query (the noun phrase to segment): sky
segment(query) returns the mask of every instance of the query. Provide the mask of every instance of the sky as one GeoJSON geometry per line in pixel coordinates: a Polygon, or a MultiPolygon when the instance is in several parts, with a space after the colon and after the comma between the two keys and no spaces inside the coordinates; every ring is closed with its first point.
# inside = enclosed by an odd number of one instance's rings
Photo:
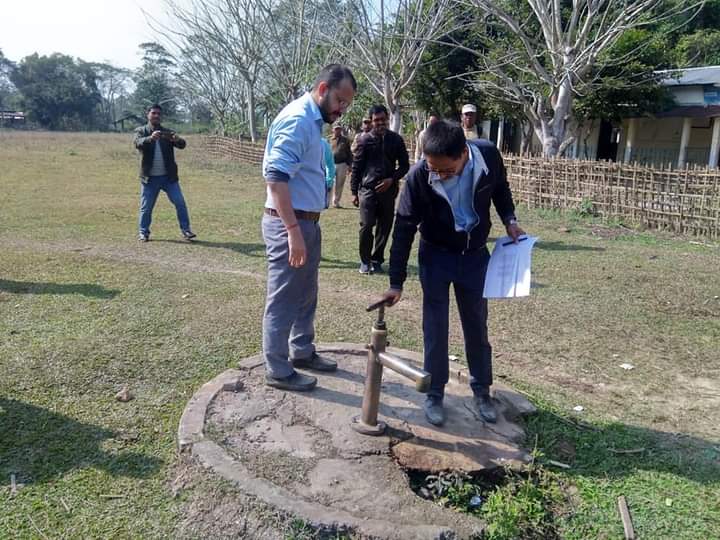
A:
{"type": "Polygon", "coordinates": [[[36,52],[41,55],[48,55],[57,52],[94,62],[108,62],[119,67],[136,68],[141,64],[138,45],[144,41],[160,41],[146,21],[142,10],[163,21],[165,9],[165,0],[13,0],[2,2],[0,9],[0,47],[5,57],[16,62],[26,56],[36,52]]]}

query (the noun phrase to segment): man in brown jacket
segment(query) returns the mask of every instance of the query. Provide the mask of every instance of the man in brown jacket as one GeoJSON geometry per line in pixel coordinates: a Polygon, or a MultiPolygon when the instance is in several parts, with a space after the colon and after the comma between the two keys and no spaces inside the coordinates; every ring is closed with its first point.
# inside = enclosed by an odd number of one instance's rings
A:
{"type": "Polygon", "coordinates": [[[333,134],[330,140],[335,166],[335,180],[333,188],[332,204],[336,208],[341,208],[341,198],[348,169],[352,164],[352,153],[350,147],[350,141],[343,133],[342,125],[336,123],[333,128],[333,134]]]}
{"type": "Polygon", "coordinates": [[[191,228],[186,202],[179,184],[178,169],[174,154],[174,148],[185,149],[186,141],[178,136],[174,131],[164,128],[161,124],[162,107],[155,103],[147,111],[148,124],[135,129],[134,146],[141,154],[139,177],[141,182],[141,198],[138,239],[142,242],[147,242],[150,238],[150,226],[154,207],[160,191],[164,191],[175,208],[182,237],[189,241],[196,237],[191,228]]]}

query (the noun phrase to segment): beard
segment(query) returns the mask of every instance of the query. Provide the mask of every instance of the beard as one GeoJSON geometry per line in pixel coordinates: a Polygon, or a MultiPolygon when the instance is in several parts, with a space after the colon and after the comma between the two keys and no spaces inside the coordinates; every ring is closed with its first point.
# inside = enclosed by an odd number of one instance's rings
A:
{"type": "Polygon", "coordinates": [[[327,101],[325,99],[319,106],[322,118],[325,123],[330,124],[337,120],[340,115],[336,112],[331,110],[327,101]]]}

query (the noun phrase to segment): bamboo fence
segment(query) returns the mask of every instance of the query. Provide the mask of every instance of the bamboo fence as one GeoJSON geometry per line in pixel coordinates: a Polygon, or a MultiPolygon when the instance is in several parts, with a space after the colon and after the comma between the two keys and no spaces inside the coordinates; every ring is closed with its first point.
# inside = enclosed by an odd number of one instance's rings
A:
{"type": "MultiPolygon", "coordinates": [[[[616,218],[630,224],[682,234],[715,239],[720,238],[720,170],[696,167],[677,169],[635,164],[506,155],[504,159],[508,178],[516,203],[524,204],[531,208],[555,209],[565,211],[586,211],[605,218],[616,218]]],[[[264,144],[216,136],[204,137],[204,149],[210,157],[230,159],[253,165],[262,164],[264,144]]]]}
{"type": "Polygon", "coordinates": [[[654,229],[715,239],[720,238],[720,170],[696,167],[677,169],[634,164],[563,159],[552,159],[506,155],[504,160],[510,185],[515,200],[533,208],[588,211],[603,217],[620,219],[628,223],[654,229]]]}

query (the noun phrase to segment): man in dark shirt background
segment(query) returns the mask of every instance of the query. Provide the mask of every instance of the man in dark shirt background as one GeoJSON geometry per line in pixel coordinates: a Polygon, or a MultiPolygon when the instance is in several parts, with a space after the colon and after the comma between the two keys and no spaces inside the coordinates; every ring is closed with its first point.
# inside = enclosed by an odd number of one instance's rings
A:
{"type": "Polygon", "coordinates": [[[388,113],[383,105],[375,105],[369,111],[372,127],[371,131],[363,135],[358,142],[352,165],[351,187],[354,205],[360,207],[360,222],[359,251],[361,262],[359,271],[363,274],[383,273],[384,251],[392,229],[394,214],[394,205],[399,189],[400,179],[409,171],[409,158],[405,144],[400,135],[387,129],[388,113]]]}

